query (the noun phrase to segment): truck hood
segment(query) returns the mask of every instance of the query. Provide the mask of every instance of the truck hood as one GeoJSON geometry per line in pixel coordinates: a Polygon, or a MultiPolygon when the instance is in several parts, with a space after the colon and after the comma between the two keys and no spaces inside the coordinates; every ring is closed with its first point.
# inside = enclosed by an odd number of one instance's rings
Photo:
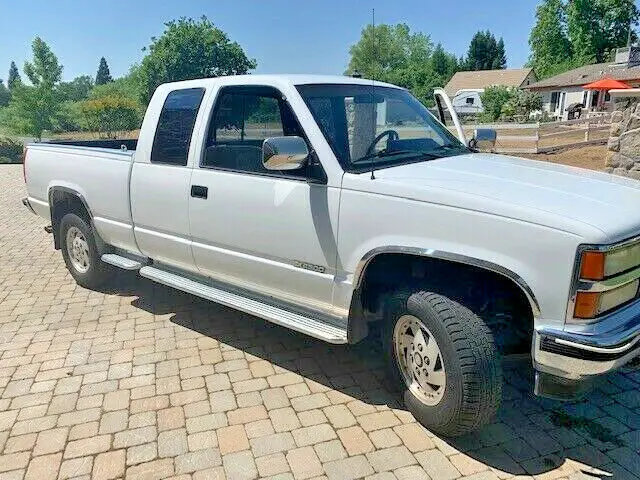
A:
{"type": "Polygon", "coordinates": [[[640,182],[600,172],[545,162],[493,154],[473,153],[382,169],[375,172],[375,181],[367,174],[346,174],[343,183],[344,188],[422,201],[497,215],[550,227],[579,235],[587,242],[614,242],[637,234],[640,230],[640,182]]]}

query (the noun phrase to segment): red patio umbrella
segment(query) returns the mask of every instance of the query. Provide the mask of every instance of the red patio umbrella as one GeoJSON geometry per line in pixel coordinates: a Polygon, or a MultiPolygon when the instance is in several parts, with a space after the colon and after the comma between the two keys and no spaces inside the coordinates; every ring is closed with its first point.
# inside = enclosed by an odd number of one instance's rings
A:
{"type": "Polygon", "coordinates": [[[592,90],[601,90],[608,91],[612,89],[628,89],[632,87],[623,82],[613,79],[605,78],[588,84],[583,86],[583,89],[592,90]]]}

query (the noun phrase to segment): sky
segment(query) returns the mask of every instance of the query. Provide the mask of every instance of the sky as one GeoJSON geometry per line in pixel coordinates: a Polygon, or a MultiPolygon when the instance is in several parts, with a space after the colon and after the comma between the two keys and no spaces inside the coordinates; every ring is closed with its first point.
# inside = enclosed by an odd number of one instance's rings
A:
{"type": "Polygon", "coordinates": [[[429,35],[434,43],[442,43],[445,48],[459,56],[465,53],[475,31],[489,29],[498,37],[503,36],[506,45],[508,68],[520,68],[529,56],[528,35],[533,24],[537,0],[370,0],[366,2],[355,0],[234,0],[226,2],[215,0],[105,0],[92,4],[84,0],[0,0],[2,14],[0,18],[0,78],[6,79],[11,59],[15,61],[21,72],[25,61],[31,57],[30,44],[35,36],[39,36],[48,43],[64,67],[63,77],[66,81],[84,73],[95,77],[100,57],[105,56],[114,77],[126,74],[130,66],[143,58],[142,47],[149,45],[151,37],[162,35],[165,22],[182,16],[196,18],[204,15],[241,45],[249,57],[257,60],[258,66],[254,73],[297,73],[342,74],[349,61],[349,47],[358,41],[362,27],[371,22],[371,9],[375,8],[376,23],[407,23],[413,31],[420,31],[429,35]]]}

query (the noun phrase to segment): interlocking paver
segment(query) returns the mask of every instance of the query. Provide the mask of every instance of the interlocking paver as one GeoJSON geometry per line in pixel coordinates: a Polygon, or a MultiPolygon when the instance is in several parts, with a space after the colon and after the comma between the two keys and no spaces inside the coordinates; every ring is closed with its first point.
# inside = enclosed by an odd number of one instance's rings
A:
{"type": "Polygon", "coordinates": [[[597,467],[604,477],[639,480],[637,460],[640,437],[640,371],[629,369],[608,377],[586,400],[564,404],[531,397],[531,366],[506,368],[503,406],[496,421],[477,434],[453,440],[441,439],[419,425],[398,403],[398,394],[384,389],[382,354],[370,343],[348,348],[333,347],[120,271],[104,294],[76,286],[43,228],[45,221],[27,213],[18,200],[25,193],[20,166],[0,166],[0,358],[0,480],[24,479],[25,475],[44,479],[49,472],[57,469],[60,480],[103,476],[133,479],[209,480],[229,476],[320,479],[357,478],[413,480],[458,478],[491,479],[530,474],[542,478],[578,478],[597,467]]]}

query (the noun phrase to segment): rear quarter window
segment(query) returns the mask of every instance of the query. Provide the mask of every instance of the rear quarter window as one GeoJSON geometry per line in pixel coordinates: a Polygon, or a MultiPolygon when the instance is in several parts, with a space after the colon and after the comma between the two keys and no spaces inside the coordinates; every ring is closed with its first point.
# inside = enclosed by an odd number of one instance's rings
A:
{"type": "Polygon", "coordinates": [[[158,121],[151,154],[151,162],[183,166],[187,164],[189,148],[195,122],[204,93],[204,88],[192,88],[186,89],[174,90],[167,95],[158,121]]]}

